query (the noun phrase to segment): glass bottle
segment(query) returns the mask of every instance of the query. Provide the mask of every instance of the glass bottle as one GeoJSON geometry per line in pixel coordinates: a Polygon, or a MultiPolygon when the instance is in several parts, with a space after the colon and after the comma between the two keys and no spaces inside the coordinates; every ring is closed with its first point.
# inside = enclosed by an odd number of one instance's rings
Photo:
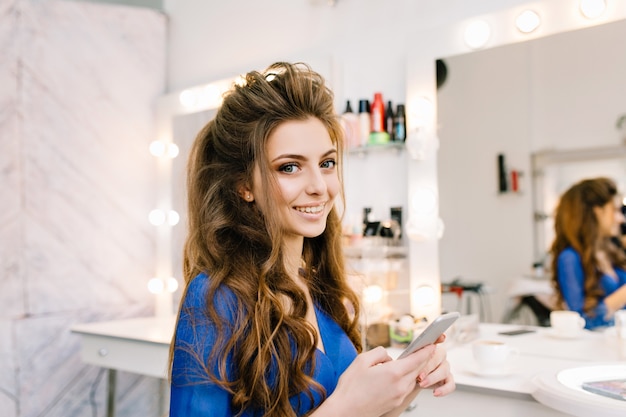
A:
{"type": "Polygon", "coordinates": [[[404,142],[406,139],[406,125],[405,108],[404,104],[398,104],[397,109],[394,120],[395,120],[394,125],[394,135],[395,141],[404,142]]]}
{"type": "Polygon", "coordinates": [[[391,101],[388,101],[385,113],[385,129],[389,136],[390,141],[394,141],[395,139],[394,128],[394,114],[391,101]]]}

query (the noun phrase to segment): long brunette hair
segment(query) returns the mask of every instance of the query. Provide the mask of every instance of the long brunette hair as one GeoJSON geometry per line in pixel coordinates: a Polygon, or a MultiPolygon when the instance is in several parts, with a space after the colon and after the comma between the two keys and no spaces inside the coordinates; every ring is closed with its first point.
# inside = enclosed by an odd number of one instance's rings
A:
{"type": "Polygon", "coordinates": [[[596,252],[600,249],[606,252],[613,265],[626,266],[626,257],[623,251],[611,242],[610,238],[600,235],[599,224],[594,211],[594,207],[601,207],[612,201],[617,195],[617,188],[614,180],[604,177],[581,180],[569,188],[561,197],[557,207],[554,225],[555,229],[555,237],[550,250],[552,261],[552,282],[557,291],[557,305],[561,308],[566,308],[558,280],[558,256],[567,247],[573,248],[581,257],[585,279],[584,283],[585,299],[583,305],[584,311],[590,314],[598,303],[598,299],[605,294],[599,284],[601,275],[596,258],[596,252]]]}
{"type": "MultiPolygon", "coordinates": [[[[215,117],[199,133],[192,148],[188,166],[188,204],[189,232],[184,249],[184,277],[187,284],[201,272],[209,275],[206,314],[218,328],[218,336],[209,356],[209,364],[218,364],[219,374],[212,374],[213,365],[205,364],[208,378],[233,394],[233,409],[241,413],[247,409],[261,410],[267,416],[295,416],[289,401],[290,396],[304,392],[312,399],[312,389],[324,397],[323,388],[313,380],[314,358],[318,337],[314,329],[305,319],[307,306],[304,293],[287,274],[282,253],[282,233],[276,207],[276,187],[266,154],[267,139],[281,123],[313,117],[324,123],[339,154],[338,163],[342,160],[343,134],[333,106],[333,95],[321,76],[302,63],[294,64],[280,62],[272,65],[264,72],[251,72],[226,95],[215,117]],[[217,291],[225,286],[236,296],[237,303],[234,323],[223,323],[213,303],[217,291]],[[255,195],[256,200],[263,199],[264,215],[255,203],[248,203],[237,193],[242,185],[252,185],[255,165],[261,170],[263,195],[255,195]],[[226,366],[229,354],[236,372],[233,380],[227,379],[226,366]],[[275,370],[271,383],[266,375],[269,369],[275,370]],[[227,325],[232,332],[228,337],[223,330],[227,325]]],[[[348,286],[341,243],[341,219],[336,207],[329,214],[325,231],[318,237],[304,239],[303,256],[306,266],[303,274],[313,299],[347,334],[360,353],[362,349],[358,327],[359,303],[356,293],[348,286]]],[[[169,355],[173,358],[173,344],[169,355]]]]}

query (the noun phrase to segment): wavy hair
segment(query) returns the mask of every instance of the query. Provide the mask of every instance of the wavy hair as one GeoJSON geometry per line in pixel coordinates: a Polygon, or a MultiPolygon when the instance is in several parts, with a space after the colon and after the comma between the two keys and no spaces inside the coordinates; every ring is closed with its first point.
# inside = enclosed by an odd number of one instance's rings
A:
{"type": "MultiPolygon", "coordinates": [[[[342,161],[343,133],[334,110],[333,95],[322,77],[305,64],[277,62],[262,72],[250,72],[227,93],[215,117],[199,132],[192,148],[188,164],[188,234],[184,249],[184,277],[187,284],[201,272],[210,275],[205,314],[218,326],[218,337],[208,359],[210,364],[217,364],[219,371],[214,375],[209,364],[205,364],[208,378],[233,394],[233,409],[242,412],[247,409],[261,410],[265,416],[295,416],[289,401],[290,396],[303,392],[312,400],[313,390],[326,397],[322,387],[313,380],[314,358],[318,337],[313,327],[305,320],[307,305],[304,293],[287,274],[281,249],[283,233],[277,208],[277,187],[266,153],[268,138],[281,123],[314,117],[324,124],[339,154],[338,162],[342,161]],[[225,285],[237,298],[234,323],[224,323],[212,303],[217,291],[225,285]],[[263,199],[264,215],[255,203],[248,203],[238,194],[241,185],[253,185],[253,171],[257,165],[261,173],[262,189],[268,191],[254,198],[263,199]],[[226,366],[229,355],[235,370],[233,380],[227,379],[226,366]],[[276,371],[270,382],[267,373],[268,368],[276,371]],[[227,337],[226,326],[233,332],[227,337]]],[[[317,238],[304,238],[303,257],[306,267],[302,273],[314,301],[346,332],[358,351],[362,350],[358,326],[359,304],[357,294],[348,286],[341,241],[341,218],[336,207],[329,214],[325,231],[317,238]]],[[[172,343],[170,358],[175,350],[172,343]]]]}
{"type": "Polygon", "coordinates": [[[585,279],[584,283],[585,297],[583,308],[586,313],[593,314],[593,310],[604,293],[599,284],[601,275],[595,255],[598,249],[605,250],[612,264],[626,267],[626,257],[623,252],[612,243],[609,237],[601,236],[598,221],[594,211],[594,207],[601,207],[612,201],[617,195],[617,188],[614,181],[605,177],[599,177],[580,181],[569,188],[561,197],[557,206],[554,225],[555,231],[555,237],[550,250],[552,261],[552,282],[557,294],[557,305],[561,308],[566,308],[558,280],[558,256],[568,246],[573,248],[581,257],[585,279]]]}

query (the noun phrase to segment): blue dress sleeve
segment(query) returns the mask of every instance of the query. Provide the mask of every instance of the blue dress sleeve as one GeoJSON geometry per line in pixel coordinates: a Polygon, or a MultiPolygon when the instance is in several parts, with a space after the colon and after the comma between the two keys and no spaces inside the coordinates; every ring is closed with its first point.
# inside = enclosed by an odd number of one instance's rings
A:
{"type": "Polygon", "coordinates": [[[559,254],[557,261],[558,272],[557,277],[564,300],[569,309],[578,312],[586,320],[585,329],[592,329],[609,324],[609,321],[605,318],[607,314],[607,308],[603,300],[599,300],[598,304],[595,308],[592,315],[585,313],[583,308],[585,295],[584,282],[585,278],[581,259],[579,254],[573,248],[567,248],[559,254]]]}
{"type": "MultiPolygon", "coordinates": [[[[176,329],[176,335],[174,343],[169,417],[198,417],[202,416],[223,417],[229,417],[233,415],[231,408],[231,395],[225,390],[208,379],[206,368],[209,354],[216,338],[216,327],[206,315],[206,292],[208,285],[208,279],[206,275],[199,275],[190,284],[185,297],[176,329]]],[[[218,311],[227,320],[232,319],[231,306],[232,298],[226,294],[220,293],[216,298],[216,302],[219,306],[218,311]]],[[[215,363],[211,368],[214,373],[217,369],[215,363]]]]}

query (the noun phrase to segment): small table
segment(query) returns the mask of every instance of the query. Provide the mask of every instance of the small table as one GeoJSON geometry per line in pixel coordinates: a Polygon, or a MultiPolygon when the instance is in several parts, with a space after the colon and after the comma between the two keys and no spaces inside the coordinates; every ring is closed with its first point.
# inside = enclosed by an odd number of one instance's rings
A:
{"type": "MultiPolygon", "coordinates": [[[[87,363],[108,369],[107,400],[107,417],[115,417],[115,396],[117,371],[120,370],[163,379],[167,379],[168,371],[168,363],[170,343],[174,332],[176,316],[169,317],[157,317],[137,318],[75,325],[70,330],[81,337],[81,359],[87,363]]],[[[169,390],[164,389],[162,408],[167,405],[169,390]]]]}

